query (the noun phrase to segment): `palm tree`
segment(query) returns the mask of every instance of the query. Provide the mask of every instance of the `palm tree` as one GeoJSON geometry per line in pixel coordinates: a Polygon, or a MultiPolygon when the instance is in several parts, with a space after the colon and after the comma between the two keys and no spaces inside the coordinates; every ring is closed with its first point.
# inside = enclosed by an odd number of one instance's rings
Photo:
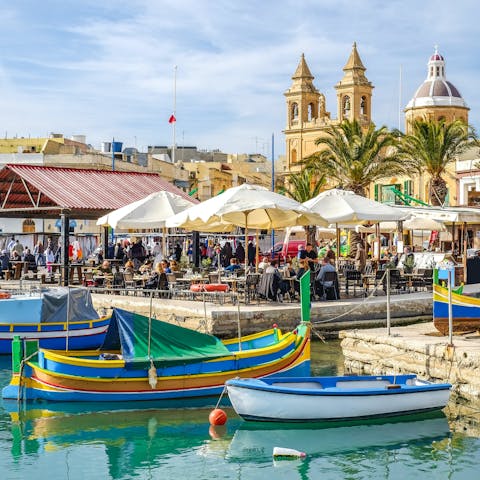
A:
{"type": "MultiPolygon", "coordinates": [[[[299,202],[302,203],[315,197],[319,194],[326,180],[324,175],[318,175],[313,168],[307,166],[299,174],[291,174],[287,177],[288,181],[288,185],[285,189],[285,191],[290,197],[299,202]]],[[[315,244],[316,226],[305,226],[307,241],[309,243],[315,244]]]]}
{"type": "Polygon", "coordinates": [[[360,195],[366,196],[367,189],[370,184],[382,178],[403,173],[403,165],[399,154],[396,148],[398,139],[384,126],[378,129],[372,123],[365,130],[357,120],[344,120],[341,124],[331,126],[326,129],[326,134],[316,140],[315,144],[321,147],[319,151],[307,158],[307,165],[324,174],[331,181],[343,188],[351,190],[360,195]]]}
{"type": "Polygon", "coordinates": [[[455,158],[477,142],[475,131],[459,119],[451,123],[447,123],[443,120],[415,120],[411,125],[411,133],[403,136],[400,146],[400,150],[411,167],[419,173],[426,172],[430,175],[429,190],[430,203],[434,205],[444,205],[448,191],[447,184],[443,177],[446,172],[448,164],[455,161],[455,158]]]}

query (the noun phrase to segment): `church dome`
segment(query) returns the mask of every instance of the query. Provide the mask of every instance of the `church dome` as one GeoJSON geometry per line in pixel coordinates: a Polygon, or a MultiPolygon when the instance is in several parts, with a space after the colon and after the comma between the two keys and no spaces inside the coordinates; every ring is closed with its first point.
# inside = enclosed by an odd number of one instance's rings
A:
{"type": "Polygon", "coordinates": [[[426,80],[421,84],[407,105],[406,109],[420,107],[439,106],[443,107],[447,106],[451,106],[468,108],[458,89],[450,82],[446,80],[445,69],[445,58],[436,51],[430,58],[428,64],[428,71],[426,80]]]}

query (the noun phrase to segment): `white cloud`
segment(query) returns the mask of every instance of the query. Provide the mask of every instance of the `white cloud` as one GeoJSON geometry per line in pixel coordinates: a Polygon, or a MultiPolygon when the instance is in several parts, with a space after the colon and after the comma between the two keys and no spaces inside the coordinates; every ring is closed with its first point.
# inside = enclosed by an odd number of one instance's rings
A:
{"type": "Polygon", "coordinates": [[[137,1],[123,2],[107,0],[100,2],[86,1],[52,10],[46,2],[22,1],[1,13],[9,19],[0,35],[0,107],[3,111],[1,129],[21,135],[43,135],[52,130],[67,134],[82,133],[95,145],[113,136],[133,144],[135,136],[139,145],[171,143],[171,128],[167,122],[173,107],[173,67],[177,64],[177,140],[200,146],[234,152],[252,151],[275,131],[276,151],[280,154],[284,149],[281,133],[285,123],[284,91],[288,88],[301,53],[305,53],[317,87],[327,95],[327,107],[336,117],[336,99],[333,87],[339,80],[353,41],[357,42],[369,79],[374,85],[373,114],[376,123],[397,127],[398,119],[399,67],[403,69],[403,106],[426,75],[426,62],[436,42],[446,57],[449,79],[458,87],[472,109],[470,117],[474,125],[479,123],[480,107],[475,88],[479,67],[473,48],[476,43],[476,24],[470,10],[475,4],[466,0],[452,6],[432,1],[326,1],[216,1],[137,1]],[[38,20],[24,28],[26,14],[38,20]]]}

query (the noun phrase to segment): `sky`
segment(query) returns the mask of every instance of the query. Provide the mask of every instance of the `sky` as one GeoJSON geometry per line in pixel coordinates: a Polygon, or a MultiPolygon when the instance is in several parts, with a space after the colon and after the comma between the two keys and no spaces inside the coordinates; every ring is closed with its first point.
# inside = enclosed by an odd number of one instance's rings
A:
{"type": "MultiPolygon", "coordinates": [[[[53,132],[69,136],[82,134],[93,147],[100,148],[101,142],[115,140],[144,151],[148,145],[173,145],[173,128],[168,122],[176,104],[176,143],[209,150],[218,149],[228,153],[260,153],[272,158],[272,134],[275,158],[285,152],[286,105],[284,94],[303,52],[314,78],[314,84],[326,97],[327,110],[337,117],[335,85],[342,77],[342,71],[355,40],[369,80],[374,84],[372,115],[377,126],[399,127],[400,104],[404,107],[426,77],[428,59],[436,45],[445,58],[447,79],[457,87],[470,108],[470,123],[480,131],[480,97],[477,87],[480,64],[477,46],[480,37],[477,18],[478,6],[474,0],[447,2],[427,0],[209,0],[19,0],[8,2],[2,1],[2,27],[0,31],[0,134],[9,137],[44,137],[53,132]]],[[[402,129],[405,118],[400,114],[402,129]]]]}

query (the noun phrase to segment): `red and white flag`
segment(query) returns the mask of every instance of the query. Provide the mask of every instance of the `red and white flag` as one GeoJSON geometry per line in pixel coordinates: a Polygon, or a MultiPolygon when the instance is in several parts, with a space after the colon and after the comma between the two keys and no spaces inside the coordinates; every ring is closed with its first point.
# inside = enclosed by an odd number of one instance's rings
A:
{"type": "Polygon", "coordinates": [[[176,122],[176,119],[174,115],[172,114],[169,119],[168,122],[171,124],[176,122]]]}

